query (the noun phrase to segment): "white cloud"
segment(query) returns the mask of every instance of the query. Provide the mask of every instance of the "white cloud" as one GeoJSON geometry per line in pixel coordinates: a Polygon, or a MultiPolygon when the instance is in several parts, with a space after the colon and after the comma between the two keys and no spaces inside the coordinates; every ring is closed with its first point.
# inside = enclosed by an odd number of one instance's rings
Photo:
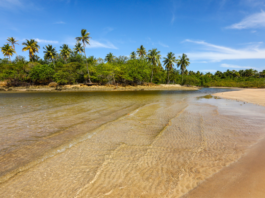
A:
{"type": "Polygon", "coordinates": [[[62,21],[58,21],[53,24],[64,24],[66,23],[62,21]]]}
{"type": "Polygon", "coordinates": [[[168,48],[169,46],[161,42],[158,42],[158,44],[162,46],[163,47],[164,47],[168,48]]]}
{"type": "Polygon", "coordinates": [[[259,12],[261,13],[256,13],[245,18],[240,22],[227,27],[227,28],[234,29],[241,29],[256,28],[265,27],[265,12],[263,11],[259,12]]]}
{"type": "Polygon", "coordinates": [[[36,41],[40,43],[45,43],[54,44],[58,44],[59,42],[58,41],[46,40],[35,38],[36,41]]]}
{"type": "Polygon", "coordinates": [[[256,44],[247,46],[246,48],[240,49],[235,49],[231,48],[212,44],[202,41],[195,41],[187,39],[185,42],[188,42],[201,45],[203,46],[203,49],[198,52],[190,52],[186,54],[192,59],[195,60],[207,60],[215,62],[218,62],[224,60],[230,60],[251,59],[265,59],[265,48],[260,47],[261,43],[256,44]]]}
{"type": "Polygon", "coordinates": [[[10,9],[16,7],[22,7],[23,5],[21,1],[22,0],[1,0],[0,7],[6,8],[10,9]]]}
{"type": "Polygon", "coordinates": [[[258,69],[256,67],[246,66],[242,66],[227,64],[221,64],[221,67],[229,68],[240,69],[258,69]]]}

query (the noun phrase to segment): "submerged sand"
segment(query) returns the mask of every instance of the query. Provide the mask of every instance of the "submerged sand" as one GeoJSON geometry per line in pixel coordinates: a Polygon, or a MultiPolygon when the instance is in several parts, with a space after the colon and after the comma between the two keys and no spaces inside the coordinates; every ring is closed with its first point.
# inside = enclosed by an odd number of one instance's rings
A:
{"type": "Polygon", "coordinates": [[[5,98],[0,96],[0,105],[2,113],[0,117],[0,146],[0,196],[5,197],[85,197],[93,198],[100,197],[139,197],[143,198],[166,197],[181,197],[224,168],[235,162],[242,157],[249,147],[257,143],[264,136],[265,122],[265,110],[251,104],[245,104],[233,101],[210,99],[195,99],[205,93],[175,92],[139,92],[105,93],[99,94],[81,93],[49,93],[53,95],[35,93],[18,95],[5,94],[5,98]]]}
{"type": "MultiPolygon", "coordinates": [[[[204,182],[186,195],[183,197],[192,198],[196,198],[200,197],[209,198],[235,198],[239,197],[246,198],[261,198],[265,197],[265,152],[264,154],[265,146],[265,138],[263,138],[253,146],[248,149],[244,156],[237,161],[237,162],[222,170],[204,182]]],[[[243,90],[213,94],[214,95],[219,97],[252,103],[260,105],[265,106],[265,89],[243,89],[243,90]]]]}

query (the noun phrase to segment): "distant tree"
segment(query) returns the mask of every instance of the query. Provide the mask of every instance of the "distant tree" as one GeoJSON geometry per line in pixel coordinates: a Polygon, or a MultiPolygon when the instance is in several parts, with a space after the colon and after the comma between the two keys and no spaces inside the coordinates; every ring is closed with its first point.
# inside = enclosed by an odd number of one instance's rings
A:
{"type": "Polygon", "coordinates": [[[84,48],[83,48],[81,43],[79,41],[75,46],[74,51],[76,54],[79,53],[80,53],[80,54],[84,52],[84,48]]]}
{"type": "Polygon", "coordinates": [[[137,48],[137,52],[140,58],[144,58],[146,54],[146,50],[143,46],[142,44],[140,47],[141,48],[137,48]]]}
{"type": "Polygon", "coordinates": [[[182,83],[183,81],[183,77],[184,73],[186,70],[187,66],[189,66],[190,62],[189,63],[189,59],[186,54],[181,55],[183,56],[179,56],[179,59],[177,61],[177,67],[180,67],[182,75],[182,83]]]}
{"type": "MultiPolygon", "coordinates": [[[[76,37],[77,42],[82,42],[83,44],[83,48],[85,56],[86,58],[86,54],[85,50],[86,44],[90,45],[90,40],[88,40],[92,37],[88,36],[91,34],[85,29],[82,29],[81,32],[81,37],[76,37]]],[[[88,67],[88,63],[86,62],[87,67],[87,71],[89,83],[91,83],[91,81],[88,67]]]]}
{"type": "MultiPolygon", "coordinates": [[[[8,40],[7,44],[8,42],[11,46],[12,44],[13,49],[15,50],[15,45],[19,45],[17,42],[19,41],[17,40],[13,37],[8,37],[7,42],[8,40]]],[[[15,53],[16,53],[17,52],[15,52],[15,53]]]]}
{"type": "Polygon", "coordinates": [[[35,53],[38,53],[38,51],[40,47],[41,46],[39,46],[37,41],[33,39],[29,40],[27,38],[26,42],[24,42],[21,44],[26,46],[21,50],[23,51],[27,51],[28,49],[29,53],[29,59],[32,60],[32,55],[33,57],[35,53]]]}
{"type": "Polygon", "coordinates": [[[160,61],[161,55],[160,56],[160,51],[157,51],[157,49],[153,49],[148,51],[147,60],[152,64],[152,68],[151,71],[152,69],[151,76],[151,83],[153,79],[153,70],[155,66],[160,65],[161,65],[160,61]]]}
{"type": "Polygon", "coordinates": [[[44,53],[44,59],[50,60],[52,61],[54,66],[55,66],[54,61],[56,57],[57,53],[55,48],[51,45],[48,45],[42,48],[46,51],[42,52],[44,53]]]}
{"type": "Polygon", "coordinates": [[[106,55],[105,60],[106,61],[109,63],[110,63],[114,62],[115,58],[115,57],[110,51],[110,53],[106,55]]]}
{"type": "Polygon", "coordinates": [[[118,56],[120,57],[115,58],[115,62],[118,64],[125,64],[127,62],[128,58],[129,57],[123,56],[118,56]]]}
{"type": "Polygon", "coordinates": [[[165,57],[163,62],[167,70],[167,84],[169,84],[169,72],[173,69],[174,63],[178,62],[177,61],[175,56],[174,53],[170,52],[168,53],[166,59],[165,57]]]}
{"type": "Polygon", "coordinates": [[[134,60],[135,58],[136,60],[136,53],[133,51],[130,56],[130,59],[134,60]]]}
{"type": "Polygon", "coordinates": [[[5,44],[2,48],[1,46],[1,50],[4,56],[9,57],[11,63],[11,57],[12,57],[14,53],[16,53],[12,46],[8,45],[10,44],[5,44]]]}
{"type": "Polygon", "coordinates": [[[67,44],[63,44],[60,48],[61,48],[60,53],[60,54],[64,60],[65,62],[66,64],[67,62],[67,60],[70,56],[72,51],[71,50],[68,46],[67,44]]]}

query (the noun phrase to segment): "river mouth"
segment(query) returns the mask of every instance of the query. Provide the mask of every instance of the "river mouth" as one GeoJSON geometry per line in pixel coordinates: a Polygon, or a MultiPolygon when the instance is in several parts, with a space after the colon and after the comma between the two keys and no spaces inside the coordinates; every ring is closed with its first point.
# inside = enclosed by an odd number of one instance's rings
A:
{"type": "Polygon", "coordinates": [[[247,148],[256,143],[264,134],[265,108],[258,106],[230,100],[207,98],[201,97],[227,89],[202,89],[198,91],[171,91],[72,93],[0,93],[0,194],[4,197],[62,197],[179,197],[196,187],[207,178],[236,161],[243,155],[247,148]]]}

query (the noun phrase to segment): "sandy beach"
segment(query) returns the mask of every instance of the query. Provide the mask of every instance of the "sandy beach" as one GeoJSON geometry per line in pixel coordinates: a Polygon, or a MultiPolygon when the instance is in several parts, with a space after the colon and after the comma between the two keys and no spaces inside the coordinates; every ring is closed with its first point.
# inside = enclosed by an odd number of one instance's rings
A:
{"type": "Polygon", "coordinates": [[[265,89],[242,89],[238,91],[232,91],[230,92],[218,93],[212,95],[218,96],[222,98],[229,99],[237,100],[260,105],[265,106],[265,89]]]}
{"type": "MultiPolygon", "coordinates": [[[[205,181],[203,183],[183,197],[188,198],[201,198],[199,197],[208,198],[235,198],[239,197],[246,198],[261,198],[265,197],[265,188],[264,190],[265,182],[265,139],[263,138],[258,142],[247,150],[245,154],[236,162],[225,168],[205,181]]],[[[251,103],[260,105],[265,106],[265,89],[243,89],[238,91],[226,92],[213,94],[213,95],[224,98],[229,99],[251,103]]]]}

